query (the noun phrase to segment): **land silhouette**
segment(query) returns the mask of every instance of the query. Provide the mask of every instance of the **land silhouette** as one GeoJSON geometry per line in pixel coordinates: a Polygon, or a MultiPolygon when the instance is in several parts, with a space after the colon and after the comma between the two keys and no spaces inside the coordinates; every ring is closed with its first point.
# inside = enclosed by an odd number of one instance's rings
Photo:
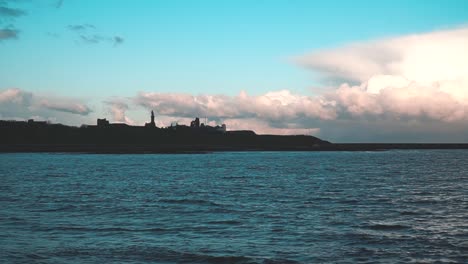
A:
{"type": "Polygon", "coordinates": [[[10,121],[0,120],[0,152],[76,152],[99,153],[194,153],[218,151],[333,151],[337,150],[352,151],[371,151],[393,149],[468,149],[468,144],[378,144],[374,143],[336,144],[308,135],[258,135],[252,130],[229,131],[224,124],[220,126],[211,126],[200,123],[200,118],[195,118],[189,125],[172,125],[168,127],[156,127],[154,113],[151,111],[151,121],[143,126],[133,126],[122,123],[111,123],[105,119],[98,119],[96,125],[83,125],[79,127],[51,123],[44,121],[35,121],[31,119],[27,121],[10,121]]]}

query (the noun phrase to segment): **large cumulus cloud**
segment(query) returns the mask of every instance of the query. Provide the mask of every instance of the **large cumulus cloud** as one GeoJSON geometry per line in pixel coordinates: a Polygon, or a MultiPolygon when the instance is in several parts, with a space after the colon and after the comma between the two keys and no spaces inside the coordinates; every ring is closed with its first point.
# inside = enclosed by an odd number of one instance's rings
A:
{"type": "Polygon", "coordinates": [[[337,139],[346,140],[347,135],[351,140],[366,141],[364,134],[370,141],[468,141],[466,134],[468,119],[468,48],[468,27],[458,29],[432,32],[352,44],[342,47],[314,52],[295,58],[296,62],[319,74],[323,80],[336,84],[336,89],[321,96],[327,101],[331,102],[336,106],[337,120],[323,125],[322,133],[337,134],[332,130],[343,131],[341,135],[335,135],[337,139]]]}
{"type": "MultiPolygon", "coordinates": [[[[212,95],[200,95],[142,92],[136,97],[135,102],[148,109],[155,109],[162,116],[183,117],[204,116],[227,123],[232,123],[237,129],[241,123],[247,127],[256,127],[261,132],[282,130],[288,133],[304,132],[311,128],[315,133],[320,128],[321,133],[329,132],[333,129],[338,129],[341,134],[331,133],[335,139],[345,139],[348,132],[346,128],[354,128],[375,141],[376,135],[381,135],[381,141],[386,141],[390,135],[400,135],[400,139],[391,139],[395,141],[404,141],[405,130],[410,138],[414,135],[421,135],[421,140],[438,138],[430,135],[439,133],[456,134],[468,120],[468,48],[468,28],[431,32],[351,44],[341,47],[318,51],[294,58],[295,62],[309,69],[329,84],[334,84],[334,88],[325,93],[312,96],[294,94],[287,90],[270,92],[259,96],[250,96],[243,92],[236,96],[212,95]]],[[[462,135],[459,139],[466,140],[462,135]]]]}
{"type": "Polygon", "coordinates": [[[321,51],[299,57],[296,61],[316,72],[320,73],[322,77],[337,83],[342,82],[334,92],[324,95],[328,100],[336,103],[339,117],[348,116],[391,116],[396,119],[407,118],[427,118],[432,120],[448,122],[465,122],[468,118],[468,48],[468,28],[428,33],[354,44],[339,48],[321,51]]]}
{"type": "Polygon", "coordinates": [[[454,80],[468,75],[468,65],[467,61],[468,55],[468,28],[460,28],[460,29],[440,31],[385,39],[352,44],[342,47],[318,51],[298,57],[294,60],[299,64],[319,73],[321,77],[337,81],[352,83],[360,83],[365,82],[376,75],[384,75],[401,76],[412,81],[428,83],[446,80],[454,80]]]}

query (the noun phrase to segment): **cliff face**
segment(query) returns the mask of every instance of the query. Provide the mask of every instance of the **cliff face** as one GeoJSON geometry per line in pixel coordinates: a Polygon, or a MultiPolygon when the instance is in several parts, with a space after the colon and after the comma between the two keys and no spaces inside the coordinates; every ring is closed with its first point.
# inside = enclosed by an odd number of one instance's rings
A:
{"type": "Polygon", "coordinates": [[[0,124],[1,135],[0,140],[0,150],[17,149],[21,146],[32,151],[43,151],[58,149],[73,151],[110,152],[114,150],[121,152],[144,151],[154,152],[163,151],[204,151],[227,150],[312,150],[330,143],[311,136],[292,136],[258,135],[251,131],[233,131],[223,132],[207,129],[195,129],[188,127],[166,128],[138,127],[122,125],[102,127],[92,126],[78,128],[60,125],[40,124],[17,123],[4,123],[0,124]]]}

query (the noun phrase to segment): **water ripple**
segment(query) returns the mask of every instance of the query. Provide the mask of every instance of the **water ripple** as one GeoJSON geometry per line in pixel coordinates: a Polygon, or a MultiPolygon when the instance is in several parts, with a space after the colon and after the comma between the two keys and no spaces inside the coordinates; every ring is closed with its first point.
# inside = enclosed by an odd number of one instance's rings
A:
{"type": "Polygon", "coordinates": [[[0,154],[0,259],[6,263],[114,263],[389,263],[465,263],[468,258],[468,214],[468,166],[468,151],[419,150],[414,151],[356,152],[256,152],[214,153],[210,155],[154,155],[12,154],[0,154]]]}

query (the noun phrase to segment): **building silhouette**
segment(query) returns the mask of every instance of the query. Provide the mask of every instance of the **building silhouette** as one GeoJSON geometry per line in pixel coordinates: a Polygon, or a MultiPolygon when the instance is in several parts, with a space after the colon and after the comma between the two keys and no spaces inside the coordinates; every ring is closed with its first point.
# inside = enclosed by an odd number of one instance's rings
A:
{"type": "Polygon", "coordinates": [[[199,128],[200,126],[200,121],[198,117],[196,118],[194,119],[196,120],[191,121],[190,126],[190,127],[195,128],[199,128]]]}
{"type": "Polygon", "coordinates": [[[155,123],[155,119],[154,112],[152,109],[151,114],[151,122],[149,123],[145,123],[145,127],[150,127],[154,128],[156,127],[155,123]]]}
{"type": "Polygon", "coordinates": [[[109,122],[106,118],[100,119],[98,117],[97,122],[97,126],[100,127],[105,127],[109,126],[109,122]]]}

